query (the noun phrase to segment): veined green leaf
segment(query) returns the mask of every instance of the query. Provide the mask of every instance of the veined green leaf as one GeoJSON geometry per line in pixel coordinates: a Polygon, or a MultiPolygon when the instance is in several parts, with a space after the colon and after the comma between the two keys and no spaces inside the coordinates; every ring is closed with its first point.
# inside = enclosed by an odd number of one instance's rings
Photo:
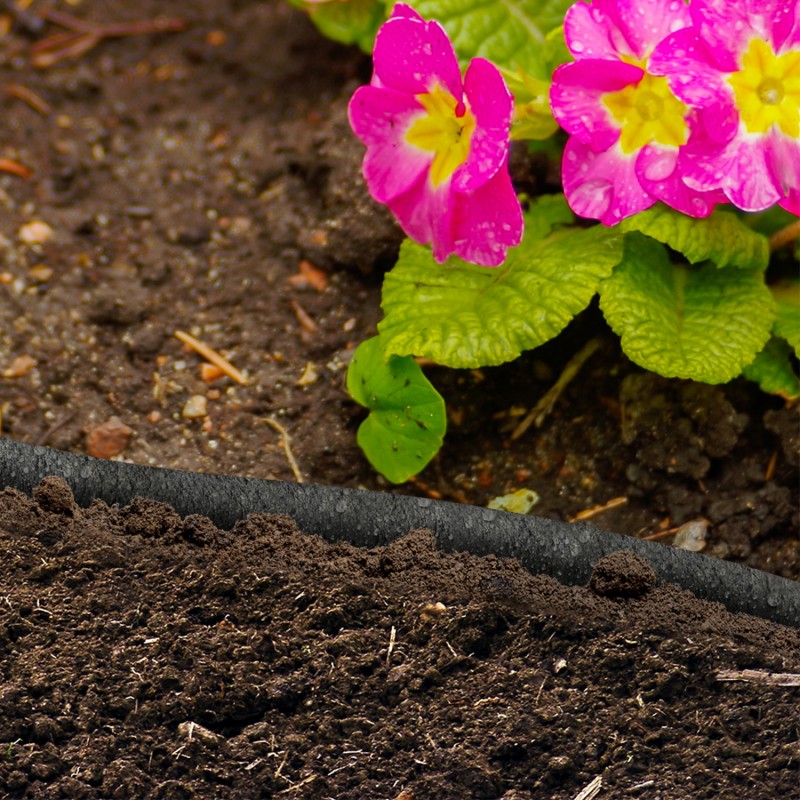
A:
{"type": "Polygon", "coordinates": [[[800,358],[800,282],[787,280],[778,283],[770,287],[777,304],[777,317],[775,323],[775,333],[787,340],[794,349],[796,355],[800,358]]]}
{"type": "Polygon", "coordinates": [[[718,209],[707,218],[695,219],[662,205],[658,204],[623,221],[620,226],[625,232],[638,231],[669,246],[682,254],[692,263],[710,260],[718,267],[732,266],[758,270],[765,269],[769,261],[769,250],[767,238],[751,229],[733,212],[718,209]]]}
{"type": "Polygon", "coordinates": [[[745,377],[757,383],[763,391],[780,396],[786,399],[795,399],[800,397],[800,377],[793,368],[791,361],[792,349],[786,341],[778,337],[773,336],[762,351],[758,354],[753,362],[744,368],[743,373],[745,377]]]}
{"type": "Polygon", "coordinates": [[[609,324],[621,338],[622,348],[628,357],[647,369],[668,377],[688,378],[709,383],[724,383],[739,375],[744,367],[751,362],[767,342],[776,313],[774,301],[760,270],[720,270],[712,267],[696,268],[672,264],[663,245],[640,234],[635,233],[626,235],[624,259],[600,287],[600,305],[609,324]]]}
{"type": "Polygon", "coordinates": [[[601,280],[609,275],[622,256],[622,236],[618,231],[598,226],[587,229],[571,228],[547,235],[557,220],[570,221],[572,217],[561,197],[540,202],[526,214],[526,230],[522,244],[509,252],[506,262],[499,268],[478,267],[454,257],[441,266],[434,261],[429,249],[407,241],[403,244],[397,266],[385,276],[382,301],[385,317],[378,326],[386,354],[423,356],[450,367],[471,368],[501,364],[553,338],[590,302],[601,280]]]}
{"type": "Polygon", "coordinates": [[[384,358],[379,337],[373,337],[360,344],[352,358],[347,375],[347,389],[356,401],[371,411],[358,429],[357,442],[374,468],[393,483],[401,483],[422,470],[440,449],[446,429],[446,415],[444,401],[412,358],[391,357],[387,362],[384,358]]]}
{"type": "Polygon", "coordinates": [[[498,66],[513,70],[519,68],[534,78],[546,79],[550,78],[553,46],[546,35],[562,24],[567,9],[574,0],[411,0],[411,4],[425,19],[434,19],[441,23],[450,36],[459,59],[464,63],[477,56],[486,58],[498,66]]]}
{"type": "Polygon", "coordinates": [[[335,1],[315,4],[303,2],[303,0],[290,0],[292,4],[308,12],[311,19],[320,31],[330,39],[346,44],[355,44],[368,53],[372,52],[375,35],[387,16],[386,3],[381,0],[348,0],[344,2],[335,1]]]}

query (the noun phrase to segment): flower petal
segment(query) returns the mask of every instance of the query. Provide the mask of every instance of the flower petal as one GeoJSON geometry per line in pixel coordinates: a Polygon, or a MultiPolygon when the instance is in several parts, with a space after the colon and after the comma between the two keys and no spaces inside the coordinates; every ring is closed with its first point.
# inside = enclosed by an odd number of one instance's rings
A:
{"type": "Polygon", "coordinates": [[[598,219],[606,225],[616,224],[624,218],[650,207],[655,203],[655,198],[645,191],[639,183],[636,173],[636,157],[625,155],[615,146],[603,152],[597,153],[574,137],[570,137],[565,148],[562,170],[562,178],[566,197],[572,210],[581,216],[598,219]]]}
{"type": "Polygon", "coordinates": [[[618,27],[633,53],[639,59],[647,58],[661,41],[672,33],[692,25],[688,6],[681,0],[615,0],[618,27]]]}
{"type": "Polygon", "coordinates": [[[387,204],[406,234],[418,243],[432,246],[434,256],[438,262],[442,262],[455,251],[452,227],[454,204],[452,181],[448,180],[434,188],[426,174],[422,175],[407,191],[393,198],[387,204]]]}
{"type": "Polygon", "coordinates": [[[773,131],[770,140],[770,146],[768,157],[772,172],[776,177],[785,196],[779,203],[784,208],[800,217],[800,142],[784,135],[778,131],[773,131]]]}
{"type": "Polygon", "coordinates": [[[797,0],[694,0],[691,4],[691,14],[697,32],[729,72],[735,71],[739,54],[743,52],[752,38],[761,38],[778,49],[791,33],[797,11],[797,0]]]}
{"type": "Polygon", "coordinates": [[[518,245],[521,241],[523,229],[523,217],[519,201],[514,190],[508,173],[507,164],[503,164],[496,174],[473,192],[467,193],[454,192],[455,207],[452,224],[454,252],[463,259],[487,267],[499,266],[505,259],[508,248],[518,245]]]}
{"type": "Polygon", "coordinates": [[[578,61],[562,65],[554,73],[550,94],[550,102],[555,118],[565,130],[586,144],[590,144],[597,152],[605,150],[619,139],[619,127],[601,101],[603,94],[620,90],[641,80],[644,73],[640,68],[625,63],[595,59],[583,59],[578,61]]]}
{"type": "Polygon", "coordinates": [[[791,213],[799,217],[800,217],[800,190],[792,190],[785,198],[779,201],[779,205],[791,213]]]}
{"type": "Polygon", "coordinates": [[[367,152],[364,158],[363,171],[368,188],[375,199],[384,203],[408,189],[424,171],[428,170],[433,158],[433,154],[412,146],[405,141],[404,136],[411,124],[424,110],[414,96],[392,90],[363,85],[353,94],[348,109],[351,125],[355,133],[367,146],[367,152]]]}
{"type": "Polygon", "coordinates": [[[434,21],[428,22],[409,16],[397,16],[389,19],[378,31],[373,52],[374,74],[380,85],[411,94],[421,94],[429,92],[438,83],[457,99],[461,100],[463,91],[461,73],[451,42],[441,25],[434,21]]]}
{"type": "Polygon", "coordinates": [[[390,18],[405,18],[414,19],[418,21],[425,22],[424,18],[410,5],[403,3],[397,3],[393,6],[390,18]]]}
{"type": "Polygon", "coordinates": [[[468,160],[454,175],[454,188],[459,192],[473,191],[486,182],[506,163],[509,147],[510,125],[513,108],[513,99],[498,69],[491,62],[477,57],[470,63],[464,79],[465,93],[476,124],[471,137],[468,160]]]}
{"type": "Polygon", "coordinates": [[[642,148],[636,160],[636,174],[640,184],[646,192],[675,209],[693,217],[706,217],[711,213],[717,204],[726,202],[726,196],[721,191],[701,192],[689,188],[682,180],[682,174],[679,168],[679,148],[652,144],[642,148]]]}
{"type": "Polygon", "coordinates": [[[727,70],[725,66],[719,64],[716,58],[717,54],[706,47],[704,40],[692,29],[682,29],[663,40],[655,49],[648,63],[648,72],[654,75],[666,76],[674,93],[685,103],[700,106],[717,105],[721,106],[732,102],[732,89],[725,79],[727,70]]]}
{"type": "Polygon", "coordinates": [[[564,28],[565,40],[570,51],[576,59],[588,58],[610,60],[620,60],[622,55],[634,56],[632,49],[625,40],[617,26],[613,7],[607,0],[591,3],[583,2],[576,2],[569,8],[565,17],[564,28]]]}
{"type": "Polygon", "coordinates": [[[773,171],[767,140],[762,137],[753,137],[743,133],[733,139],[725,146],[716,150],[705,146],[701,137],[691,139],[681,154],[681,168],[684,181],[691,187],[699,191],[721,189],[732,204],[745,211],[762,211],[781,200],[784,194],[779,178],[773,171]]]}

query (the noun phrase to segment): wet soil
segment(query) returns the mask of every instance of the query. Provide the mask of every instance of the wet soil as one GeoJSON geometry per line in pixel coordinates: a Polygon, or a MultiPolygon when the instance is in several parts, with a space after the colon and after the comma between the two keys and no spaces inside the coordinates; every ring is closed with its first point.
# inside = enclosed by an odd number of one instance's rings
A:
{"type": "Polygon", "coordinates": [[[35,491],[35,501],[9,488],[0,497],[0,678],[0,796],[4,798],[335,798],[339,800],[569,800],[593,784],[602,798],[749,798],[795,797],[800,773],[797,709],[800,698],[800,631],[730,613],[671,586],[656,586],[648,565],[627,553],[604,559],[588,588],[567,588],[544,576],[531,576],[514,561],[436,551],[430,532],[416,531],[384,548],[366,551],[304,535],[286,518],[256,514],[224,533],[199,516],[182,519],[165,505],[145,500],[123,509],[100,504],[77,510],[64,483],[50,478],[35,491]]]}
{"type": "MultiPolygon", "coordinates": [[[[34,503],[11,491],[0,497],[0,797],[438,798],[571,799],[599,775],[603,797],[703,798],[792,796],[798,783],[797,687],[718,680],[719,670],[800,671],[797,632],[723,612],[673,588],[642,583],[642,596],[620,599],[606,589],[568,589],[502,561],[438,554],[420,531],[382,551],[359,552],[302,535],[287,520],[255,517],[229,533],[145,501],[126,508],[77,510],[50,487],[34,503]]],[[[347,397],[342,380],[353,348],[376,330],[382,272],[393,263],[401,236],[386,212],[368,198],[357,174],[362,148],[347,129],[346,99],[371,70],[366,56],[323,40],[302,13],[276,0],[188,0],[178,6],[152,0],[75,0],[50,6],[100,24],[179,14],[187,24],[180,32],[110,39],[42,70],[31,66],[31,45],[61,28],[32,33],[21,27],[0,37],[0,83],[6,91],[0,156],[31,169],[28,179],[0,171],[0,432],[16,439],[152,465],[295,481],[280,424],[305,481],[391,490],[369,467],[354,442],[362,411],[347,397]],[[245,375],[246,384],[201,373],[202,358],[175,337],[186,331],[226,357],[245,375]]],[[[608,530],[671,541],[687,522],[705,536],[703,551],[799,579],[798,410],[742,381],[715,388],[648,375],[629,363],[593,308],[550,344],[507,367],[461,372],[425,367],[448,402],[449,433],[440,456],[404,491],[477,504],[524,487],[541,495],[534,512],[565,520],[583,517],[608,530]],[[515,439],[512,432],[591,339],[600,345],[537,426],[515,439]]],[[[530,194],[556,190],[553,167],[517,151],[512,162],[516,184],[530,194]]],[[[602,573],[629,575],[639,567],[626,562],[602,573]]]]}

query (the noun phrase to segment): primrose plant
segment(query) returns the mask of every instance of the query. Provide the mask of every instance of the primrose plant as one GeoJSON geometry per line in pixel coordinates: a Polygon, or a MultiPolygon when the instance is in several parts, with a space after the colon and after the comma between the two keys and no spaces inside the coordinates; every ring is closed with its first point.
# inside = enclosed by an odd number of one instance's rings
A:
{"type": "Polygon", "coordinates": [[[629,359],[661,375],[722,384],[742,374],[784,398],[800,397],[796,360],[800,351],[800,287],[796,267],[800,206],[800,4],[794,0],[420,0],[388,7],[378,0],[297,1],[328,36],[373,50],[372,82],[356,91],[348,107],[353,130],[366,146],[363,174],[372,196],[389,207],[407,236],[395,266],[385,277],[378,335],[358,346],[348,373],[348,391],[371,412],[359,430],[359,443],[372,464],[392,482],[402,482],[421,470],[441,447],[446,425],[443,400],[421,372],[415,357],[460,369],[502,364],[553,338],[599,293],[599,305],[629,359]],[[510,141],[521,140],[560,159],[563,193],[519,199],[508,174],[510,141]]]}

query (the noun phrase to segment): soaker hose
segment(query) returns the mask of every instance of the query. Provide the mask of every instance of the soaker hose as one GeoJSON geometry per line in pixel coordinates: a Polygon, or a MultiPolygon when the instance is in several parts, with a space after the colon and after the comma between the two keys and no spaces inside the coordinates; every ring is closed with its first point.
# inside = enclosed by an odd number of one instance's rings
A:
{"type": "Polygon", "coordinates": [[[111,504],[127,505],[137,496],[169,503],[180,515],[201,514],[211,519],[217,527],[228,530],[250,513],[282,514],[293,518],[302,531],[333,541],[342,540],[366,548],[384,545],[416,528],[430,528],[441,549],[516,558],[532,573],[544,573],[567,585],[586,585],[598,559],[615,551],[630,551],[648,560],[661,581],[677,584],[699,597],[724,604],[731,611],[745,613],[800,628],[800,583],[768,573],[666,545],[603,531],[585,523],[566,524],[559,521],[422,498],[371,491],[180,471],[91,458],[0,437],[0,484],[29,493],[46,476],[60,476],[70,485],[78,505],[86,507],[96,498],[111,504]]]}

